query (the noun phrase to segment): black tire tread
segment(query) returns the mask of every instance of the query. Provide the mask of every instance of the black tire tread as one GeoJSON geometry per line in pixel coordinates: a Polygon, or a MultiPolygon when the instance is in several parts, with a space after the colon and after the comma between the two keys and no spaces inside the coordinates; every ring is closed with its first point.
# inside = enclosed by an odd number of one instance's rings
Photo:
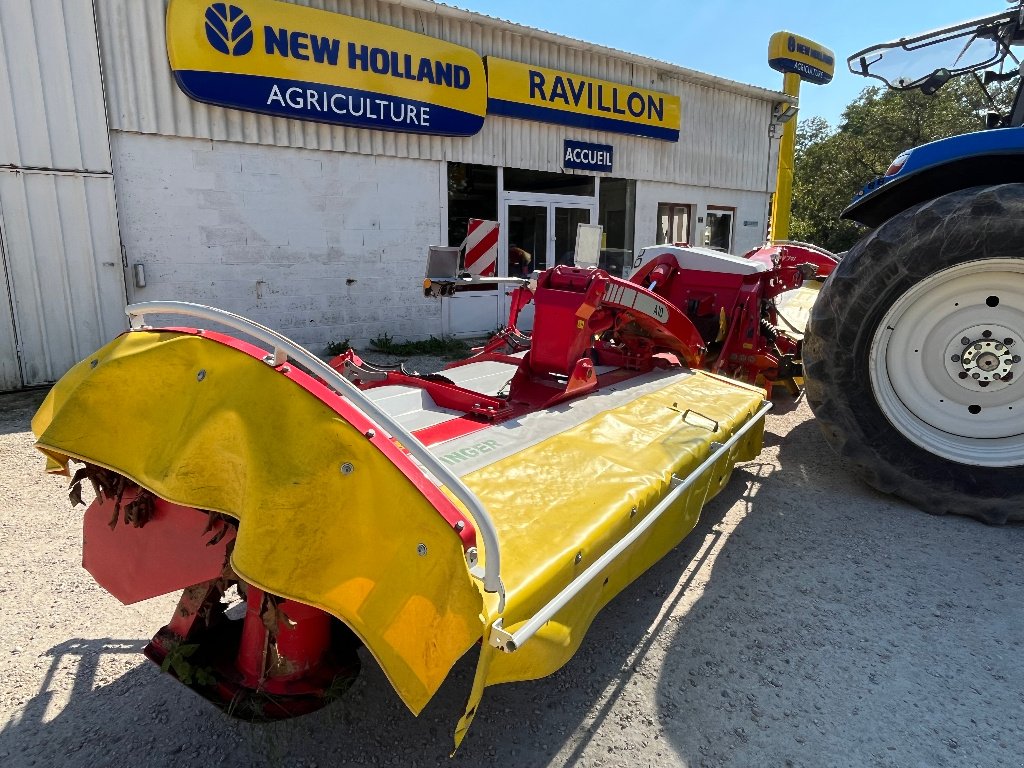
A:
{"type": "Polygon", "coordinates": [[[993,524],[1024,520],[1024,471],[1021,467],[991,468],[961,465],[930,454],[907,441],[888,421],[877,406],[868,378],[867,353],[878,322],[892,301],[915,283],[937,271],[969,259],[1023,257],[1019,243],[1024,243],[1024,183],[965,189],[916,205],[887,221],[854,246],[826,282],[812,310],[803,349],[807,398],[827,441],[842,456],[850,461],[856,474],[874,488],[902,498],[930,513],[966,515],[993,524]]]}

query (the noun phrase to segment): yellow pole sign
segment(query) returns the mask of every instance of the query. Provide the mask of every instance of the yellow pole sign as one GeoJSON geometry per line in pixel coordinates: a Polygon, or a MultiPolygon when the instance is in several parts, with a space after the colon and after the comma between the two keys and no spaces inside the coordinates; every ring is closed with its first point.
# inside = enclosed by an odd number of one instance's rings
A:
{"type": "MultiPolygon", "coordinates": [[[[829,83],[834,75],[834,52],[808,39],[789,32],[781,31],[774,34],[769,40],[769,67],[784,73],[783,93],[792,98],[791,106],[798,103],[800,80],[821,85],[829,83]]],[[[785,240],[789,235],[795,148],[796,120],[791,119],[784,123],[779,152],[777,180],[770,234],[770,240],[785,240]]]]}

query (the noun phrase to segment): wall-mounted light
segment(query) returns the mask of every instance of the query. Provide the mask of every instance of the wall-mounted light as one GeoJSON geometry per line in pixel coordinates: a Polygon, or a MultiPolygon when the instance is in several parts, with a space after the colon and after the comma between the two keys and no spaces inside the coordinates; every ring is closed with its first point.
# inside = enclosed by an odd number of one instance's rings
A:
{"type": "Polygon", "coordinates": [[[774,106],[773,116],[776,122],[781,123],[789,122],[798,112],[798,106],[794,104],[788,104],[784,102],[779,102],[774,106]]]}

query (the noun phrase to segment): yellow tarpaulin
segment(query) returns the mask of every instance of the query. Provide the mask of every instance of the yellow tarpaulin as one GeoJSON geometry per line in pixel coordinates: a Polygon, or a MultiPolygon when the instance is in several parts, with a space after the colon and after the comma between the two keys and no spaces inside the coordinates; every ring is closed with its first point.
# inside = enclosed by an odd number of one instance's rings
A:
{"type": "MultiPolygon", "coordinates": [[[[463,480],[498,518],[498,537],[502,558],[502,577],[507,590],[505,611],[500,615],[505,630],[513,632],[634,527],[669,492],[672,475],[685,478],[709,454],[711,441],[724,442],[757,411],[764,399],[764,391],[698,372],[630,403],[604,412],[572,429],[468,475],[463,480]]],[[[455,737],[458,744],[473,718],[485,685],[539,678],[555,672],[573,656],[599,609],[675,546],[695,525],[704,502],[725,486],[735,462],[752,459],[759,453],[763,439],[763,423],[746,434],[655,524],[521,648],[510,654],[484,644],[469,705],[455,737]]],[[[488,596],[488,627],[499,617],[495,601],[488,596]]]]}
{"type": "Polygon", "coordinates": [[[761,446],[763,424],[752,429],[641,538],[515,653],[505,654],[485,642],[492,622],[501,617],[506,630],[514,631],[637,524],[670,491],[672,476],[685,477],[708,455],[713,441],[724,442],[759,409],[764,391],[702,373],[676,376],[664,386],[466,475],[463,480],[490,512],[498,529],[507,605],[499,615],[496,595],[484,594],[469,574],[458,537],[422,495],[364,436],[311,394],[251,356],[202,337],[166,332],[141,332],[124,335],[70,371],[52,390],[32,423],[40,447],[59,469],[72,457],[115,470],[171,502],[227,513],[240,521],[232,562],[240,577],[272,593],[316,605],[343,619],[362,637],[409,708],[419,713],[458,658],[478,640],[485,637],[469,706],[455,737],[461,742],[487,685],[550,675],[572,657],[598,610],[681,540],[695,525],[702,504],[726,484],[734,462],[755,457],[761,446]],[[349,475],[338,471],[343,462],[355,467],[349,475]]]}
{"type": "Polygon", "coordinates": [[[456,662],[481,636],[481,596],[467,570],[459,537],[412,484],[363,435],[316,398],[254,357],[201,337],[173,333],[137,332],[123,335],[71,370],[51,391],[33,420],[38,447],[62,466],[70,456],[112,469],[173,503],[226,513],[240,521],[231,563],[240,577],[266,591],[321,607],[342,619],[364,640],[411,711],[420,712],[456,662]],[[346,462],[354,468],[348,475],[339,470],[346,462]],[[426,556],[418,555],[419,544],[426,544],[426,556]]]}

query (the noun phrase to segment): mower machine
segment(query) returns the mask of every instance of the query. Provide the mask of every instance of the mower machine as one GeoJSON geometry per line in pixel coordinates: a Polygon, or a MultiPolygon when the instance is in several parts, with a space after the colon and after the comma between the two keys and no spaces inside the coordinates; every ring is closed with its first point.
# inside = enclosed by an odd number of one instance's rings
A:
{"type": "MultiPolygon", "coordinates": [[[[81,502],[84,482],[97,491],[84,516],[84,565],[103,587],[126,604],[183,589],[172,616],[144,650],[161,668],[231,714],[250,719],[284,718],[314,710],[343,693],[358,671],[357,647],[365,644],[410,710],[421,711],[459,658],[480,644],[475,682],[455,739],[460,742],[488,685],[550,675],[572,657],[598,610],[677,544],[694,527],[703,504],[725,486],[736,462],[754,458],[761,448],[768,389],[778,382],[792,389],[800,372],[800,329],[811,300],[792,298],[780,314],[777,298],[821,280],[836,266],[834,257],[810,246],[782,242],[741,257],[698,248],[647,248],[629,281],[598,269],[557,266],[515,286],[508,327],[472,356],[431,375],[371,365],[350,351],[327,364],[285,337],[232,313],[180,302],[155,302],[128,307],[132,329],[74,367],[49,393],[32,424],[51,471],[73,473],[72,498],[81,502]],[[533,330],[528,336],[515,328],[521,309],[534,304],[533,330]],[[187,317],[190,327],[155,324],[160,316],[187,317]]],[[[424,281],[428,294],[458,290],[460,277],[424,281]]]]}

